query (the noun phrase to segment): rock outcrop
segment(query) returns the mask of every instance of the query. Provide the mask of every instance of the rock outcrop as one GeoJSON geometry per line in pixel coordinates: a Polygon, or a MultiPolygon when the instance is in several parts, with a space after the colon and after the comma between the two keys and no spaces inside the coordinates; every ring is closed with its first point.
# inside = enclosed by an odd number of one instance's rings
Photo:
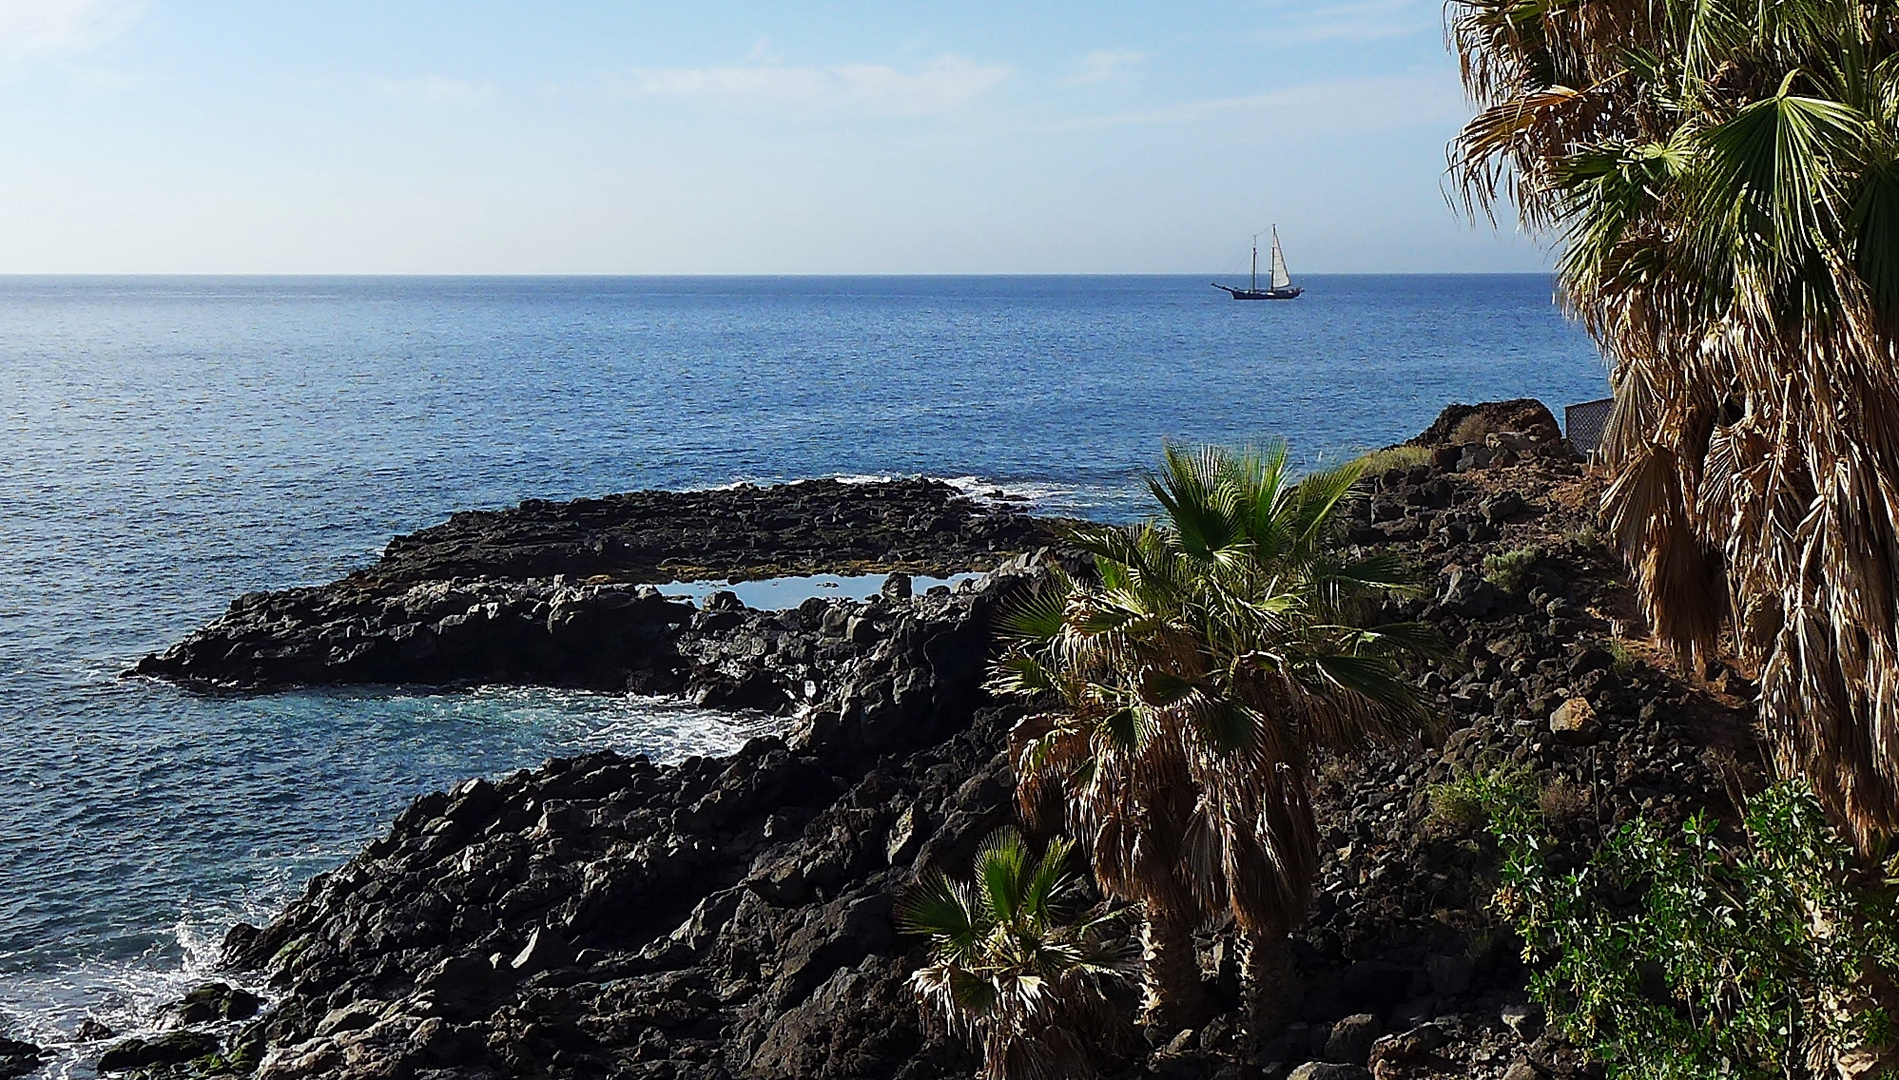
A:
{"type": "Polygon", "coordinates": [[[1008,556],[1047,544],[1044,522],[996,502],[978,502],[939,480],[915,479],[868,482],[817,480],[765,487],[746,485],[696,492],[643,491],[560,503],[532,499],[511,510],[459,512],[442,524],[391,540],[378,564],[359,576],[401,583],[481,576],[521,580],[562,574],[578,579],[605,574],[622,581],[651,582],[713,578],[757,578],[797,574],[900,571],[936,575],[993,566],[1008,556]]]}
{"type": "Polygon", "coordinates": [[[1561,428],[1548,408],[1539,400],[1526,398],[1472,405],[1454,404],[1447,406],[1431,426],[1406,444],[1432,448],[1489,444],[1493,436],[1501,436],[1516,449],[1539,447],[1560,449],[1563,439],[1561,428]]]}
{"type": "Polygon", "coordinates": [[[27,1076],[39,1070],[43,1061],[49,1055],[37,1045],[0,1036],[0,1080],[10,1080],[14,1078],[27,1076]]]}
{"type": "MultiPolygon", "coordinates": [[[[906,1067],[924,1041],[902,984],[906,949],[892,922],[892,896],[921,866],[968,857],[982,836],[1006,819],[1010,781],[1001,743],[1008,714],[983,704],[984,650],[998,605],[1033,574],[1018,563],[956,594],[875,601],[849,617],[875,630],[846,639],[852,651],[786,738],[756,738],[730,759],[693,759],[671,769],[605,752],[491,782],[482,778],[416,801],[388,834],[347,865],[312,882],[304,897],[266,928],[237,927],[225,943],[233,967],[268,971],[280,1003],[234,1039],[231,1056],[266,1078],[361,1076],[797,1076],[944,1075],[906,1067]]],[[[943,1068],[967,1063],[961,1054],[939,1047],[943,1068]]]]}
{"type": "MultiPolygon", "coordinates": [[[[530,501],[511,511],[456,513],[448,523],[393,540],[377,565],[328,585],[245,594],[221,617],[162,654],[143,657],[133,672],[203,689],[257,691],[288,686],[345,683],[467,684],[506,683],[680,694],[718,705],[776,708],[805,698],[810,666],[825,659],[822,639],[797,638],[789,655],[776,650],[799,621],[748,619],[728,597],[699,608],[662,596],[650,583],[689,578],[741,579],[784,574],[869,571],[949,573],[985,569],[1048,543],[1057,534],[1050,522],[976,502],[939,481],[913,480],[863,484],[828,481],[683,493],[643,492],[558,504],[530,501]],[[749,686],[726,686],[716,669],[723,648],[765,649],[777,662],[749,686]]],[[[833,630],[863,634],[874,630],[839,623],[833,630]]],[[[805,622],[822,617],[823,605],[805,611],[805,622]]]]}
{"type": "MultiPolygon", "coordinates": [[[[787,613],[747,612],[724,602],[683,614],[627,585],[558,585],[652,606],[634,625],[669,629],[618,650],[598,671],[601,686],[659,670],[707,700],[754,701],[792,716],[785,736],[754,740],[734,757],[664,767],[612,754],[590,755],[420,798],[375,842],[264,927],[236,927],[225,944],[231,967],[260,971],[271,992],[258,1018],[217,1028],[221,1057],[185,1070],[247,1072],[269,1080],[526,1077],[967,1077],[977,1065],[963,1046],[923,1027],[905,981],[923,953],[891,920],[900,892],[933,865],[960,871],[982,836],[1014,816],[1006,731],[1019,714],[980,689],[996,611],[1037,578],[1029,557],[954,594],[903,598],[900,587],[863,606],[821,601],[787,613]]],[[[1539,428],[1533,438],[1459,443],[1456,458],[1367,477],[1348,524],[1353,541],[1396,552],[1415,564],[1427,588],[1385,614],[1432,623],[1452,655],[1415,673],[1443,722],[1433,746],[1389,747],[1324,763],[1319,810],[1324,858],[1318,898],[1294,945],[1301,987],[1297,1022],[1250,1038],[1241,1025],[1237,943],[1229,926],[1200,934],[1205,982],[1220,1011],[1192,1031],[1150,1031],[1118,1068],[1127,1077],[1473,1077],[1586,1076],[1577,1054],[1528,1007],[1518,947],[1488,911],[1495,852],[1432,798],[1432,785],[1506,765],[1530,770],[1563,842],[1581,859],[1611,828],[1637,814],[1675,821],[1759,780],[1745,678],[1723,669],[1712,682],[1684,679],[1645,652],[1618,562],[1593,533],[1594,481],[1539,428]]],[[[263,664],[271,624],[261,622],[242,663],[263,664]]]]}

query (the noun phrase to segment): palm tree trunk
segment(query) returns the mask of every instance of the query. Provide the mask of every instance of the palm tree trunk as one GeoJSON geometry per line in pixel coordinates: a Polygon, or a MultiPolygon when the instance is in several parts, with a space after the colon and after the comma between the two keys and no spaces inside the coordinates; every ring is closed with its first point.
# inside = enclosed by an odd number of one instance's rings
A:
{"type": "Polygon", "coordinates": [[[1177,1030],[1194,1025],[1210,1013],[1210,1003],[1202,983],[1199,962],[1192,937],[1190,924],[1176,913],[1161,911],[1150,906],[1143,926],[1144,996],[1141,1017],[1142,1023],[1177,1030]]]}
{"type": "Polygon", "coordinates": [[[1243,935],[1241,963],[1241,988],[1251,1036],[1255,1040],[1264,1039],[1295,1018],[1301,989],[1288,935],[1283,931],[1268,931],[1243,935]]]}

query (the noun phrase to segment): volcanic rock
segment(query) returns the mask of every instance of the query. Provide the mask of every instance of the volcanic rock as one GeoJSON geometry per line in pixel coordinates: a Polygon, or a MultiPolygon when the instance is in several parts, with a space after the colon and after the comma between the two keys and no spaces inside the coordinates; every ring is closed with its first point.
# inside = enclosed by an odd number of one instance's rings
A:
{"type": "MultiPolygon", "coordinates": [[[[421,797],[355,859],[318,879],[274,921],[227,936],[226,961],[269,982],[271,1006],[225,1040],[227,1055],[267,1080],[660,1077],[676,1080],[969,1076],[979,1063],[967,1047],[921,1016],[906,982],[926,953],[892,918],[901,895],[932,868],[962,873],[984,836],[1015,817],[1010,727],[1027,712],[982,690],[997,613],[1043,578],[1037,558],[1002,560],[998,572],[958,591],[902,597],[898,586],[866,603],[818,599],[788,612],[755,612],[724,598],[697,609],[643,593],[636,582],[492,575],[433,580],[359,577],[360,586],[250,600],[158,663],[187,684],[261,687],[404,672],[446,682],[495,676],[761,703],[783,726],[731,756],[658,767],[644,758],[595,753],[421,797]],[[389,665],[361,642],[427,624],[438,643],[389,665]]],[[[1400,557],[1440,588],[1383,606],[1378,617],[1428,622],[1449,654],[1412,672],[1440,726],[1437,741],[1373,747],[1322,761],[1314,799],[1321,835],[1318,894],[1293,942],[1302,1022],[1279,1032],[1245,1033],[1232,925],[1203,930],[1209,988],[1222,1010],[1167,1054],[1111,1059],[1111,1077],[1251,1075],[1274,1062],[1305,1062],[1292,1075],[1406,1080],[1454,1076],[1496,1080],[1527,1050],[1504,1007],[1526,997],[1519,946],[1494,923],[1495,845],[1434,811],[1433,787],[1508,765],[1534,772],[1563,865],[1580,866],[1610,828],[1645,813],[1666,827],[1727,798],[1724,775],[1761,760],[1747,710],[1608,648],[1635,609],[1616,556],[1589,538],[1597,482],[1539,435],[1534,453],[1500,438],[1490,467],[1461,472],[1426,464],[1365,478],[1346,511],[1351,537],[1400,557]],[[1542,553],[1520,594],[1504,595],[1480,575],[1486,557],[1533,547],[1542,553]],[[1571,700],[1587,703],[1595,735],[1583,743],[1555,737],[1543,720],[1571,700]],[[1320,1062],[1334,1034],[1351,1063],[1320,1062]]],[[[1518,403],[1439,419],[1446,440],[1473,414],[1496,432],[1540,432],[1518,403]]],[[[1539,1067],[1563,1079],[1588,1075],[1576,1051],[1546,1037],[1533,1048],[1539,1067]]],[[[441,537],[392,558],[450,567],[463,556],[441,537]]],[[[483,558],[529,549],[500,534],[483,558]]],[[[535,504],[522,521],[559,515],[535,504]]]]}
{"type": "Polygon", "coordinates": [[[33,1044],[0,1036],[0,1080],[11,1080],[29,1075],[39,1070],[48,1052],[33,1044]]]}
{"type": "MultiPolygon", "coordinates": [[[[531,500],[515,510],[456,514],[446,524],[392,541],[379,564],[331,584],[239,596],[224,615],[160,655],[146,655],[131,672],[206,690],[264,690],[288,686],[355,683],[540,685],[678,695],[708,707],[782,712],[805,699],[804,683],[838,651],[797,614],[749,612],[730,591],[714,592],[701,608],[663,596],[651,584],[685,578],[898,570],[943,574],[994,567],[1057,536],[1054,523],[979,504],[935,480],[858,484],[823,481],[766,488],[742,487],[711,492],[646,492],[559,504],[531,500]],[[772,656],[762,668],[734,652],[772,656]]],[[[869,645],[883,631],[875,610],[842,614],[850,645],[869,645]]],[[[909,577],[893,572],[881,595],[889,603],[909,598],[909,577]]]]}

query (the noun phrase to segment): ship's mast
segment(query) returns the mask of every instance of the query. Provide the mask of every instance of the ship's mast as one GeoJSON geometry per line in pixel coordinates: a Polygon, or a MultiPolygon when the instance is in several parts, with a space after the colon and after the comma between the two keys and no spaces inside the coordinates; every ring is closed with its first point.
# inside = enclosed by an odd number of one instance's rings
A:
{"type": "Polygon", "coordinates": [[[1257,291],[1257,262],[1258,250],[1257,239],[1259,234],[1253,234],[1252,255],[1251,284],[1251,291],[1257,291]]]}

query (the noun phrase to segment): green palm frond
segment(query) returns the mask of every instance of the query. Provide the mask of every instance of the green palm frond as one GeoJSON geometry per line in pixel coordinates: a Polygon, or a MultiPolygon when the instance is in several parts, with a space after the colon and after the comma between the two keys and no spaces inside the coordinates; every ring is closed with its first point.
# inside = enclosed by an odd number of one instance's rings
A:
{"type": "Polygon", "coordinates": [[[1347,692],[1391,715],[1423,725],[1422,708],[1411,685],[1393,672],[1390,664],[1379,657],[1339,653],[1314,657],[1313,666],[1330,686],[1347,692]]]}
{"type": "Polygon", "coordinates": [[[1338,507],[1362,474],[1364,464],[1355,460],[1332,469],[1317,471],[1307,475],[1295,486],[1295,506],[1289,529],[1301,544],[1312,545],[1319,541],[1321,532],[1329,526],[1338,507]]]}
{"type": "Polygon", "coordinates": [[[959,885],[940,872],[935,872],[909,894],[897,908],[897,923],[905,932],[928,935],[938,940],[940,948],[959,955],[974,947],[975,942],[985,931],[985,921],[977,913],[967,889],[959,885]]]}
{"type": "Polygon", "coordinates": [[[1110,748],[1126,754],[1137,750],[1141,740],[1141,727],[1135,710],[1129,707],[1116,710],[1104,717],[1100,725],[1104,740],[1110,748]]]}
{"type": "Polygon", "coordinates": [[[1001,829],[987,837],[976,855],[977,880],[981,902],[986,917],[993,923],[1011,923],[1021,918],[1023,891],[1028,873],[1028,854],[1020,836],[1014,829],[1001,829]]]}
{"type": "Polygon", "coordinates": [[[1066,865],[1073,843],[1060,837],[1050,841],[1036,865],[1023,892],[1023,908],[1033,913],[1038,921],[1045,924],[1053,919],[1059,892],[1067,878],[1066,865]]]}
{"type": "Polygon", "coordinates": [[[1392,655],[1440,658],[1448,654],[1448,648],[1442,637],[1434,627],[1420,622],[1395,622],[1381,624],[1374,628],[1357,631],[1358,651],[1368,654],[1388,656],[1392,655]]]}
{"type": "Polygon", "coordinates": [[[1056,691],[1058,687],[1049,670],[1033,656],[1015,655],[999,661],[986,685],[991,693],[1029,698],[1056,691]]]}
{"type": "Polygon", "coordinates": [[[1062,630],[1066,612],[1068,585],[1064,577],[1054,576],[1046,588],[1035,591],[1016,601],[1005,611],[1002,620],[1004,631],[1013,636],[1034,641],[1048,641],[1058,636],[1062,630]]]}
{"type": "Polygon", "coordinates": [[[1711,170],[1708,192],[1718,205],[1739,203],[1758,213],[1776,256],[1793,259],[1807,244],[1813,230],[1836,223],[1828,220],[1837,210],[1840,195],[1834,163],[1854,155],[1863,136],[1864,122],[1851,107],[1821,99],[1790,95],[1787,89],[1799,72],[1789,72],[1778,95],[1747,105],[1732,118],[1710,129],[1705,136],[1711,170]]]}

